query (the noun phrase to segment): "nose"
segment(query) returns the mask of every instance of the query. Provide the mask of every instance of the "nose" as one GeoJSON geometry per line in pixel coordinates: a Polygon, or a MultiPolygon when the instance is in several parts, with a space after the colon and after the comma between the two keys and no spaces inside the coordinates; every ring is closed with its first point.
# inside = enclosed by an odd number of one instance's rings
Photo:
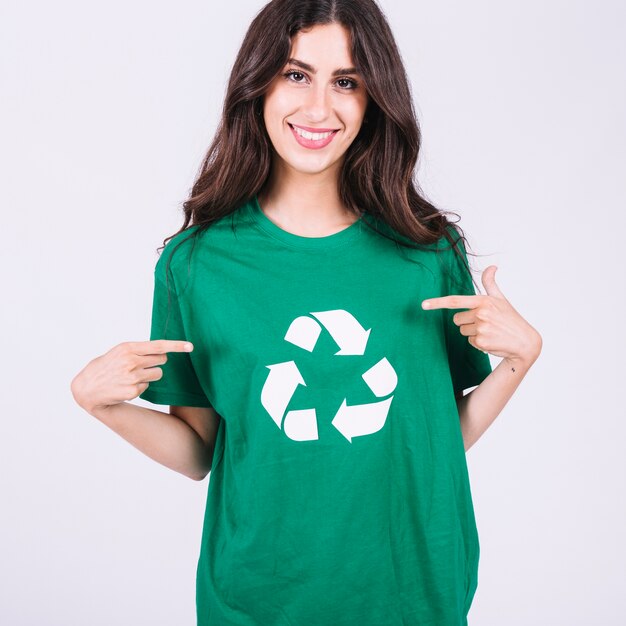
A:
{"type": "Polygon", "coordinates": [[[307,91],[303,107],[303,112],[308,121],[314,124],[319,123],[326,119],[329,115],[330,109],[330,101],[328,91],[321,82],[316,85],[312,85],[307,91]]]}

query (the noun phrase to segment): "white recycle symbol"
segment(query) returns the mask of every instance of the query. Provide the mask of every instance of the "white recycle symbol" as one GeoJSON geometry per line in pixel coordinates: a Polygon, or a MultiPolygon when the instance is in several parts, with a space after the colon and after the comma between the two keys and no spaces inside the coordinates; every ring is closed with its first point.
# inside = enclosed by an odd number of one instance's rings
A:
{"type": "MultiPolygon", "coordinates": [[[[265,366],[270,370],[261,393],[261,403],[277,425],[293,441],[319,440],[315,408],[286,411],[291,399],[299,384],[307,386],[294,360],[265,366]]],[[[312,353],[322,330],[320,324],[324,326],[341,349],[334,356],[364,355],[371,329],[365,330],[350,312],[340,309],[310,313],[316,320],[303,314],[292,321],[284,339],[312,353]]],[[[393,396],[384,400],[365,404],[348,405],[345,397],[333,419],[331,424],[351,443],[353,437],[375,433],[384,426],[393,396]]],[[[387,358],[383,358],[361,376],[376,397],[383,397],[393,392],[397,384],[397,375],[387,358]]]]}

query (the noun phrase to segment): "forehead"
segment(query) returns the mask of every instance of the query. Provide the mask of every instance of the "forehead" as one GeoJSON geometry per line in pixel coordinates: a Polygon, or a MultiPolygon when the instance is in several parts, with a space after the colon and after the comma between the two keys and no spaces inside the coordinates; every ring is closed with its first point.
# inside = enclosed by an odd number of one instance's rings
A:
{"type": "Polygon", "coordinates": [[[348,67],[353,64],[350,49],[350,32],[340,24],[334,23],[325,25],[317,25],[306,30],[301,30],[293,36],[290,57],[299,59],[323,71],[327,70],[331,71],[337,67],[348,67]]]}

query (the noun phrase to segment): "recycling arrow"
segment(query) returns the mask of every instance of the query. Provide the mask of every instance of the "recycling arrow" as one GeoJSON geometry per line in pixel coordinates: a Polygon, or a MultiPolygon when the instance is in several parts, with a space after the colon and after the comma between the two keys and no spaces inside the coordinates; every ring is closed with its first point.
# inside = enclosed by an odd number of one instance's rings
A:
{"type": "MultiPolygon", "coordinates": [[[[298,386],[306,383],[294,360],[267,365],[269,372],[261,392],[261,403],[277,426],[293,441],[319,440],[315,407],[288,411],[288,406],[298,386]]],[[[291,322],[284,339],[306,351],[313,352],[323,329],[327,331],[340,348],[333,356],[364,355],[372,328],[366,330],[350,312],[340,309],[312,313],[299,316],[291,322]]],[[[350,443],[355,436],[370,435],[380,430],[385,424],[393,396],[383,400],[360,404],[349,405],[345,397],[331,423],[350,443]]],[[[384,356],[361,376],[376,398],[388,396],[395,390],[398,381],[396,371],[384,356]]]]}

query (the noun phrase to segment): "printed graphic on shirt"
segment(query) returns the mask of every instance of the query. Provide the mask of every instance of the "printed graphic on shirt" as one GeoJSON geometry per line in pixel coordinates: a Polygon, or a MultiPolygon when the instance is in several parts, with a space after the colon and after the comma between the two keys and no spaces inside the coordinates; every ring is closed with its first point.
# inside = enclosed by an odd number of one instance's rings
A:
{"type": "MultiPolygon", "coordinates": [[[[308,386],[295,360],[266,365],[269,371],[261,392],[261,403],[276,424],[293,441],[309,441],[319,439],[316,407],[287,410],[298,385],[308,386]]],[[[366,370],[361,376],[371,391],[373,398],[386,398],[382,400],[349,405],[345,396],[335,414],[331,424],[351,443],[354,436],[370,435],[379,431],[385,424],[393,397],[388,395],[395,390],[398,380],[396,372],[384,355],[377,363],[366,370]]],[[[283,339],[312,354],[324,328],[340,348],[333,356],[364,356],[372,328],[365,330],[356,318],[346,310],[339,309],[312,313],[298,316],[291,323],[283,339]]],[[[337,386],[343,382],[338,377],[337,386]]]]}

